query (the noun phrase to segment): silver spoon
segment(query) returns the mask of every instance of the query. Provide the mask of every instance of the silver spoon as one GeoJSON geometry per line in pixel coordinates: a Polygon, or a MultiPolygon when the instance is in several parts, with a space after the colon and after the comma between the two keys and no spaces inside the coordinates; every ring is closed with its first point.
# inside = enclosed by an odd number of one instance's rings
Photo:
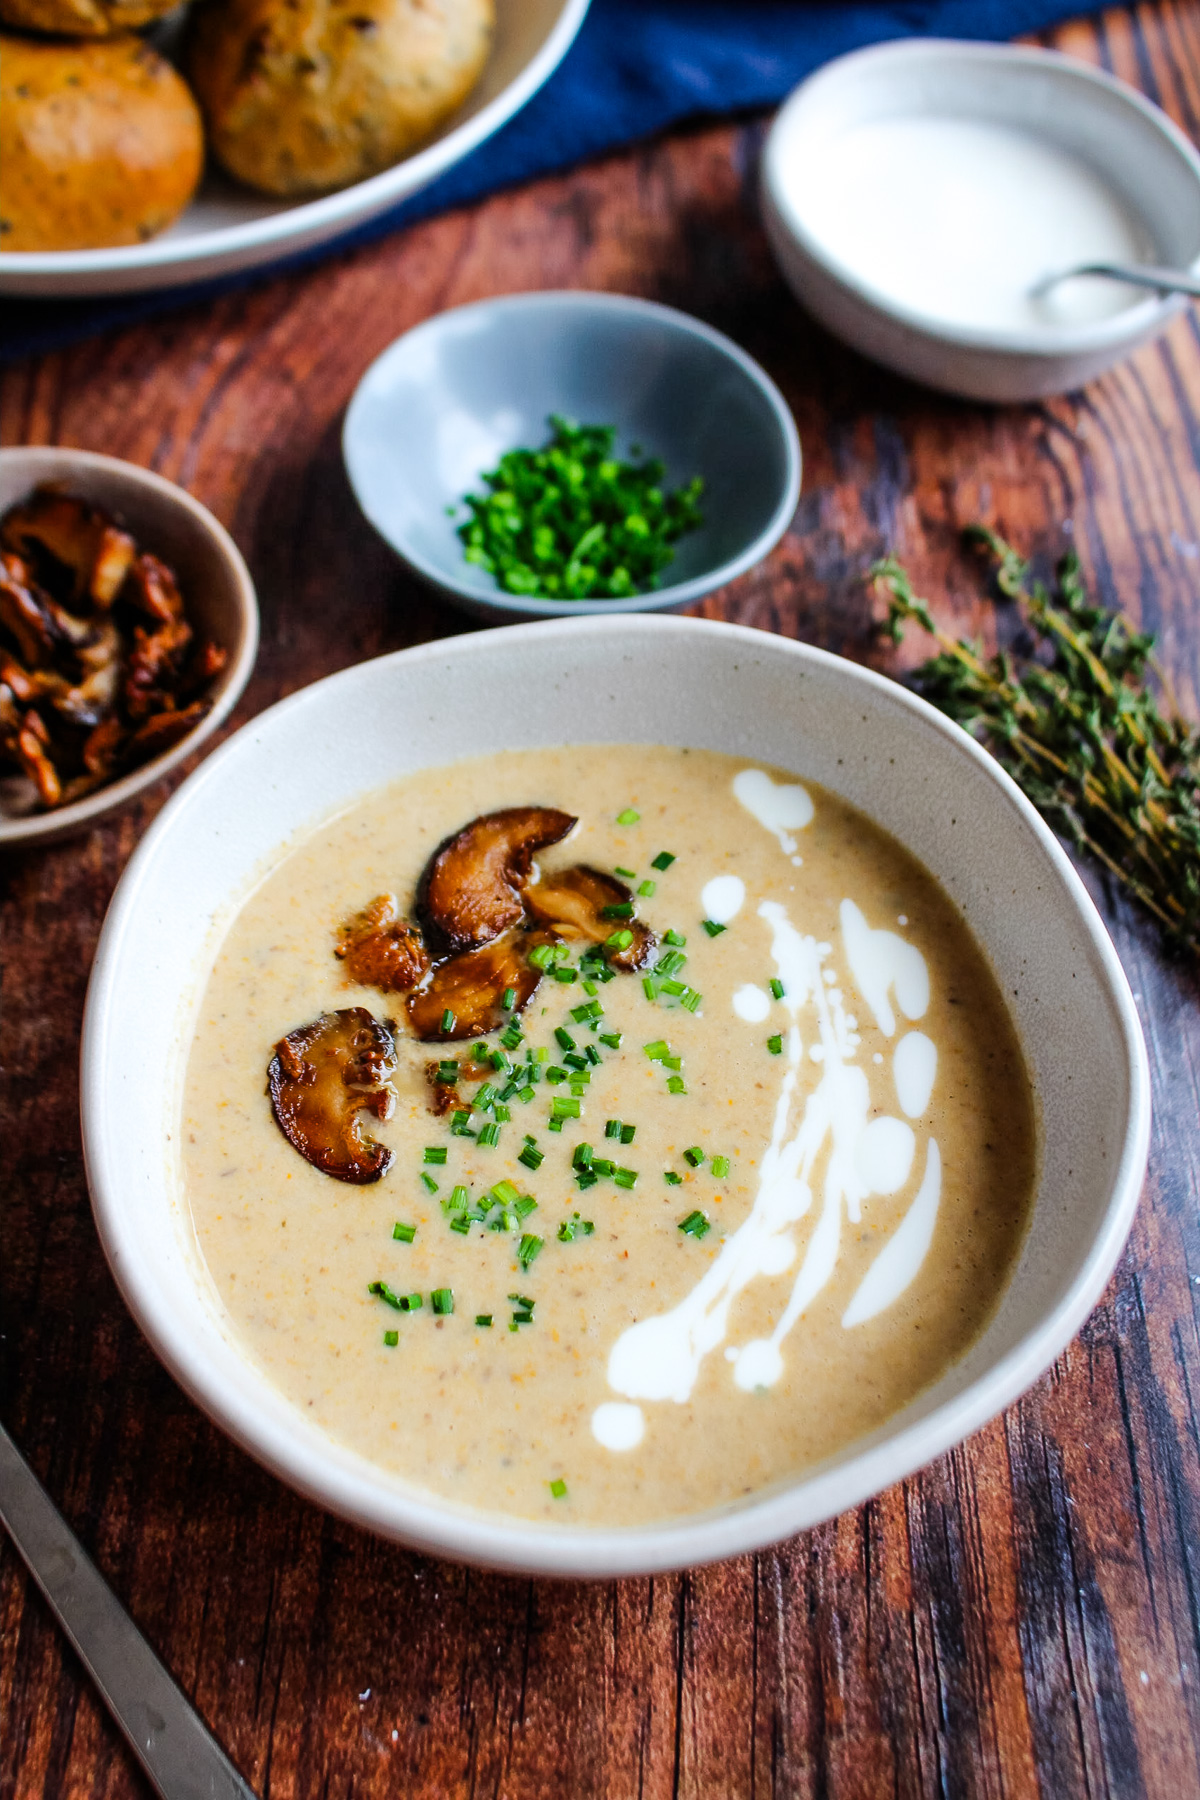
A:
{"type": "Polygon", "coordinates": [[[4,1429],[0,1425],[0,1518],[161,1800],[256,1800],[123,1608],[50,1501],[4,1429]]]}
{"type": "Polygon", "coordinates": [[[1084,264],[1043,277],[1030,291],[1031,298],[1042,298],[1054,287],[1063,281],[1083,276],[1101,276],[1135,285],[1156,289],[1161,292],[1179,292],[1200,298],[1200,276],[1168,267],[1103,261],[1084,264]]]}

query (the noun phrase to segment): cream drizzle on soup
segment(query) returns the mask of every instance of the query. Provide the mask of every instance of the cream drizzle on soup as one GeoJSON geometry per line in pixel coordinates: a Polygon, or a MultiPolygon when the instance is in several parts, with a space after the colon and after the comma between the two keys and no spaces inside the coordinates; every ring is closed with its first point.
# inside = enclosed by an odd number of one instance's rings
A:
{"type": "Polygon", "coordinates": [[[859,813],[811,783],[714,752],[611,745],[471,758],[376,792],[284,854],[233,922],[208,981],[186,1075],[182,1173],[200,1248],[244,1350],[313,1422],[403,1482],[467,1507],[528,1518],[619,1527],[723,1506],[784,1483],[874,1430],[961,1357],[991,1316],[1024,1240],[1036,1168],[1033,1098],[1005,1000],[959,912],[913,857],[859,813]],[[570,941],[522,1011],[484,1040],[497,1065],[485,1085],[464,1080],[444,1113],[431,1111],[430,1059],[465,1065],[468,1045],[414,1041],[396,997],[350,980],[332,948],[346,921],[382,892],[409,910],[431,851],[481,813],[536,804],[579,816],[574,833],[537,856],[543,878],[580,863],[627,883],[638,918],[657,934],[656,967],[599,979],[586,945],[570,941]],[[370,1131],[393,1155],[381,1180],[350,1188],[305,1161],[278,1130],[263,1086],[275,1044],[320,1015],[352,1006],[396,1022],[395,1108],[370,1131]]]}

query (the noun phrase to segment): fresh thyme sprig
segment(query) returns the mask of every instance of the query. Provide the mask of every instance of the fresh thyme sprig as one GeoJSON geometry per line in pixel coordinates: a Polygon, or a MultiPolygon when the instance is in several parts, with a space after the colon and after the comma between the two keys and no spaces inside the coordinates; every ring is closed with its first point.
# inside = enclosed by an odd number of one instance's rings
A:
{"type": "Polygon", "coordinates": [[[1069,552],[1058,565],[1052,590],[1030,577],[1029,565],[996,533],[976,525],[965,532],[966,541],[992,561],[997,588],[1017,606],[1023,628],[1017,647],[986,658],[980,647],[954,638],[940,628],[894,555],[875,563],[870,574],[888,593],[887,631],[897,644],[913,619],[936,639],[941,650],[912,676],[917,690],[989,748],[1057,832],[1101,862],[1159,922],[1174,945],[1194,953],[1200,950],[1200,732],[1180,718],[1166,676],[1153,655],[1153,636],[1136,631],[1127,618],[1090,603],[1075,554],[1069,552]]]}

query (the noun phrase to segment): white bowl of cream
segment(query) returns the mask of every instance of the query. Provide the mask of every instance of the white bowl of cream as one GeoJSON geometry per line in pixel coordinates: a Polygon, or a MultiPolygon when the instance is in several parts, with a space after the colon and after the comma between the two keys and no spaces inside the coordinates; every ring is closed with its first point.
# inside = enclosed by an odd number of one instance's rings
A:
{"type": "Polygon", "coordinates": [[[876,361],[934,387],[975,399],[1019,402],[1077,388],[1163,329],[1186,302],[1097,277],[1076,278],[1037,293],[1045,278],[1088,262],[1156,263],[1189,270],[1200,258],[1200,156],[1164,114],[1123,82],[1066,56],[1032,48],[932,40],[881,45],[840,58],[804,82],[783,106],[767,139],[762,168],[763,218],[781,269],[797,297],[827,328],[876,361]]]}
{"type": "MultiPolygon", "coordinates": [[[[105,923],[90,987],[83,1035],[82,1110],[86,1165],[101,1241],[125,1299],[156,1351],[198,1405],[288,1484],[364,1527],[433,1552],[491,1566],[573,1577],[614,1577],[744,1554],[858,1503],[952,1446],[1018,1397],[1059,1355],[1101,1295],[1127,1236],[1142,1182],[1149,1131],[1149,1072],[1135,1008],[1112,944],[1062,849],[1014,784],[970,737],[900,685],[824,652],[752,630],[693,619],[632,616],[529,625],[429,644],[352,668],[293,695],[243,728],[189,779],[152,825],[122,879],[105,923]],[[1018,1263],[987,1326],[962,1357],[881,1426],[805,1472],[707,1511],[623,1526],[603,1518],[579,1527],[461,1507],[403,1479],[329,1432],[245,1353],[205,1263],[181,1179],[184,1071],[202,992],[230,921],[281,851],[382,785],[450,763],[464,751],[463,719],[474,757],[579,744],[688,746],[738,759],[737,798],[778,842],[786,869],[808,824],[802,784],[814,782],[859,808],[920,859],[968,924],[1004,994],[1031,1075],[1040,1143],[1036,1199],[1018,1263]],[[488,707],[487,694],[522,696],[520,707],[488,707]],[[773,789],[764,766],[797,778],[773,789]]],[[[599,1421],[614,1456],[634,1443],[635,1413],[679,1405],[678,1391],[633,1347],[611,1396],[620,1413],[599,1421]]],[[[920,1114],[932,1072],[916,1033],[895,1076],[905,1114],[920,1114]]],[[[703,870],[705,910],[736,922],[743,880],[716,868],[703,870]]],[[[852,964],[905,946],[887,932],[847,948],[852,964]]],[[[744,993],[724,1029],[764,1019],[765,996],[744,993]]],[[[889,965],[904,1018],[923,1016],[924,999],[889,965]]],[[[767,1344],[754,1347],[743,1372],[751,1386],[767,1385],[767,1344]]],[[[853,1298],[846,1330],[880,1301],[868,1291],[853,1298]]],[[[787,1064],[762,1052],[775,1080],[787,1064]]],[[[356,1217],[356,1190],[337,1202],[356,1217]]],[[[855,977],[870,1001],[871,970],[855,977]]]]}

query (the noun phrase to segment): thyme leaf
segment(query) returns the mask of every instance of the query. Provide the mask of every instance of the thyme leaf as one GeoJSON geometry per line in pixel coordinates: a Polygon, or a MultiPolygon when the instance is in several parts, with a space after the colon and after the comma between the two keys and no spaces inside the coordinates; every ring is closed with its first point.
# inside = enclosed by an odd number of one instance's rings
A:
{"type": "Polygon", "coordinates": [[[1154,640],[1124,617],[1090,601],[1074,552],[1060,559],[1051,588],[1031,577],[1029,564],[993,530],[974,525],[964,533],[966,542],[990,561],[999,593],[1016,608],[1020,627],[1012,647],[987,658],[980,646],[954,638],[939,627],[927,602],[915,593],[906,570],[893,555],[874,564],[869,575],[888,595],[887,633],[898,645],[913,620],[938,641],[939,651],[911,677],[917,690],[989,749],[1057,832],[1105,867],[1158,922],[1172,946],[1193,953],[1200,951],[1200,731],[1180,717],[1165,673],[1153,655],[1154,640]]]}

